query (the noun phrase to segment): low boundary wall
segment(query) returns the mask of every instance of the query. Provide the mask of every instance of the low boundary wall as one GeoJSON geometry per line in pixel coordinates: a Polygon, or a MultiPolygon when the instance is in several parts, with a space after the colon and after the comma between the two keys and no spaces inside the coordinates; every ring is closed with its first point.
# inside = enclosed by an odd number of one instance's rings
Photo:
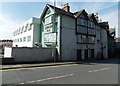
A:
{"type": "Polygon", "coordinates": [[[14,62],[26,62],[41,61],[46,61],[53,60],[53,58],[55,55],[56,49],[54,48],[35,48],[21,47],[13,47],[12,50],[12,57],[14,58],[14,62]]]}

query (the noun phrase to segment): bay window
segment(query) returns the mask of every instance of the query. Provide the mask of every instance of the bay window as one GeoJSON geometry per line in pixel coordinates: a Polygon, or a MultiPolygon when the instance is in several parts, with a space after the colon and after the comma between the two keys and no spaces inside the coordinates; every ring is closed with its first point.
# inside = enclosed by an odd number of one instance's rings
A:
{"type": "Polygon", "coordinates": [[[95,37],[93,36],[88,36],[89,43],[95,43],[95,37]]]}
{"type": "Polygon", "coordinates": [[[87,20],[84,20],[85,26],[87,27],[88,26],[87,23],[88,23],[87,20]]]}
{"type": "Polygon", "coordinates": [[[87,42],[87,38],[86,35],[78,35],[78,42],[81,43],[86,43],[87,42]]]}
{"type": "Polygon", "coordinates": [[[80,19],[80,25],[84,25],[84,19],[80,19]]]}
{"type": "Polygon", "coordinates": [[[93,28],[95,28],[95,23],[91,21],[88,21],[88,27],[93,28]]]}

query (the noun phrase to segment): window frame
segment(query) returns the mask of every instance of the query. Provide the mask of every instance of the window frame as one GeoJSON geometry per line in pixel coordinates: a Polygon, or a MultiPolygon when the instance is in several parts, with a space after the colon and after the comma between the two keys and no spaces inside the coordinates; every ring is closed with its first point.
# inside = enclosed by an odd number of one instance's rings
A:
{"type": "Polygon", "coordinates": [[[77,35],[77,42],[80,43],[87,43],[87,35],[77,35]]]}
{"type": "Polygon", "coordinates": [[[27,42],[30,42],[31,40],[31,36],[27,36],[27,42]]]}
{"type": "Polygon", "coordinates": [[[95,43],[95,37],[94,36],[88,36],[88,43],[95,43]],[[94,38],[93,40],[92,38],[94,38]],[[92,39],[92,40],[91,40],[92,39]]]}

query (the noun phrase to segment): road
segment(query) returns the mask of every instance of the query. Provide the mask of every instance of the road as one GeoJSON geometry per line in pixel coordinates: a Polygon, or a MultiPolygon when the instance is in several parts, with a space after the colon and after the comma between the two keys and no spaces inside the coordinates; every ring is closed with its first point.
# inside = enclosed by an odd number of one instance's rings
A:
{"type": "Polygon", "coordinates": [[[28,68],[18,69],[6,70],[2,71],[2,84],[118,84],[118,64],[114,63],[106,63],[102,62],[104,63],[99,63],[81,64],[72,64],[66,65],[52,66],[40,67],[28,68]]]}

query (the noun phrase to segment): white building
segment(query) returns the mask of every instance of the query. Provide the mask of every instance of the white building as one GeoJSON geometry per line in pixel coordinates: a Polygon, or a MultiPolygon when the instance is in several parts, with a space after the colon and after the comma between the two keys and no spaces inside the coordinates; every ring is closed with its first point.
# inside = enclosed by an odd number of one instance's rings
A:
{"type": "Polygon", "coordinates": [[[16,29],[18,30],[14,31],[13,36],[13,47],[34,47],[36,42],[39,43],[40,31],[40,19],[38,18],[34,18],[34,17],[30,19],[23,24],[18,28],[16,29]]]}

